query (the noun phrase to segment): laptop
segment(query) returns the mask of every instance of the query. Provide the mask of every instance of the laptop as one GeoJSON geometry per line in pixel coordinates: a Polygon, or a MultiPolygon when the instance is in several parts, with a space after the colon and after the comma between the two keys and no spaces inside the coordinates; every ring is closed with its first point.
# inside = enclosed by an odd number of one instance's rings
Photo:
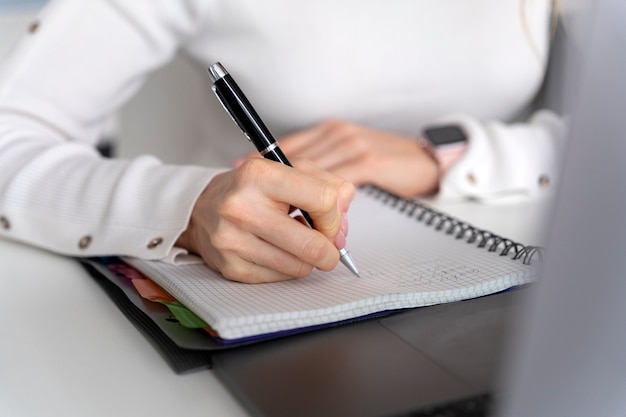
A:
{"type": "Polygon", "coordinates": [[[380,319],[360,322],[221,352],[213,355],[213,370],[253,415],[270,417],[287,416],[309,417],[316,416],[374,417],[419,415],[411,412],[434,408],[460,400],[471,401],[480,410],[491,406],[489,396],[495,384],[498,366],[515,307],[525,298],[526,290],[518,290],[460,302],[416,309],[380,319]]]}
{"type": "Polygon", "coordinates": [[[214,357],[214,371],[253,415],[270,417],[289,416],[397,417],[408,416],[533,416],[626,416],[626,255],[626,130],[621,122],[626,112],[626,3],[620,0],[596,0],[589,12],[580,74],[566,81],[570,92],[572,121],[560,188],[554,208],[544,270],[540,282],[530,287],[466,301],[417,309],[390,316],[217,353],[214,357]]]}
{"type": "Polygon", "coordinates": [[[590,23],[580,25],[584,30],[581,58],[577,65],[569,65],[580,70],[569,82],[573,106],[568,148],[563,165],[562,181],[553,214],[551,232],[547,242],[548,256],[542,281],[528,302],[511,344],[514,348],[507,355],[508,366],[503,368],[502,405],[497,415],[502,417],[525,416],[539,417],[550,416],[605,416],[626,417],[626,133],[624,126],[626,107],[626,3],[622,0],[594,0],[587,3],[586,15],[590,23]]]}

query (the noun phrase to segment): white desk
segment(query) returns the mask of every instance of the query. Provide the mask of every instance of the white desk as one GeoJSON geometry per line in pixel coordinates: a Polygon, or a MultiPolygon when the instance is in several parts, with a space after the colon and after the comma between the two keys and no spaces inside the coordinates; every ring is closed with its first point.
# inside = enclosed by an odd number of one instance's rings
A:
{"type": "Polygon", "coordinates": [[[176,375],[151,345],[122,314],[98,285],[75,260],[65,258],[0,239],[0,313],[3,325],[0,331],[0,417],[112,417],[140,416],[169,417],[179,415],[188,417],[209,415],[241,417],[248,415],[210,371],[181,376],[176,375]]]}
{"type": "MultiPolygon", "coordinates": [[[[76,261],[5,240],[0,238],[0,314],[3,323],[0,335],[0,417],[118,417],[133,416],[170,417],[176,415],[187,416],[248,416],[246,412],[209,370],[182,376],[176,375],[150,344],[123,315],[98,285],[76,261]]],[[[537,244],[545,203],[488,206],[469,203],[440,205],[446,212],[522,243],[537,244]]]]}

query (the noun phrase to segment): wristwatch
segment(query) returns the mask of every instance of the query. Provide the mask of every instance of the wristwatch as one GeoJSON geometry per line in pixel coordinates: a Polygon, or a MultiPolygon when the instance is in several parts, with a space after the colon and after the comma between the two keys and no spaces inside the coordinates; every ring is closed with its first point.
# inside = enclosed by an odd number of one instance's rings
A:
{"type": "Polygon", "coordinates": [[[458,125],[442,125],[424,128],[421,135],[418,139],[418,144],[436,161],[440,168],[441,174],[443,174],[457,161],[462,157],[467,147],[467,137],[462,128],[458,125]]]}

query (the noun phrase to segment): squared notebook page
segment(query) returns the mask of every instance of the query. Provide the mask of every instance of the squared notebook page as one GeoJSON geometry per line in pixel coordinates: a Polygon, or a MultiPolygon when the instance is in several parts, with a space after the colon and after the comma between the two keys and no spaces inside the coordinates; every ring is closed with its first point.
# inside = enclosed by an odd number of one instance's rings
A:
{"type": "Polygon", "coordinates": [[[382,311],[431,305],[478,297],[530,282],[535,274],[535,267],[488,250],[426,225],[382,198],[376,198],[360,188],[349,210],[350,231],[347,246],[361,274],[360,278],[354,276],[342,263],[330,272],[315,271],[306,278],[282,282],[263,284],[245,284],[228,281],[202,264],[177,266],[157,261],[126,259],[129,263],[144,273],[205,321],[225,339],[234,339],[323,324],[354,318],[382,311]]]}

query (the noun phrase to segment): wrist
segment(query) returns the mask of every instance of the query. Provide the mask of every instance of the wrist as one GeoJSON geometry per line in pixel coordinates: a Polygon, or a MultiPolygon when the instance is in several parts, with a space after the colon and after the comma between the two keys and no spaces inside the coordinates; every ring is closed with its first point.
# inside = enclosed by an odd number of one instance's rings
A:
{"type": "Polygon", "coordinates": [[[422,134],[418,139],[418,143],[435,162],[439,170],[439,178],[445,175],[448,170],[459,160],[462,158],[466,151],[468,142],[467,137],[463,130],[458,125],[443,125],[445,126],[428,127],[423,130],[422,134]]]}

